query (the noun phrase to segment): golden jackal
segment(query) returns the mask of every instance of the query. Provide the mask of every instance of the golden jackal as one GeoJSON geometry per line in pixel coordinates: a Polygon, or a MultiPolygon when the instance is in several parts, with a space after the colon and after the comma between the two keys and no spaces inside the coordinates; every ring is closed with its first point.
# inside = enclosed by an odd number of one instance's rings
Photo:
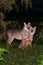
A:
{"type": "Polygon", "coordinates": [[[19,48],[26,48],[29,44],[31,48],[32,46],[33,37],[36,31],[36,27],[34,27],[30,26],[30,30],[29,28],[28,34],[26,38],[22,38],[22,42],[19,46],[19,48]]]}
{"type": "Polygon", "coordinates": [[[7,44],[11,45],[11,44],[14,39],[21,40],[21,42],[24,37],[26,40],[29,30],[28,28],[30,27],[30,23],[26,24],[25,22],[24,25],[24,26],[22,30],[8,30],[7,33],[7,44]]]}
{"type": "Polygon", "coordinates": [[[5,36],[7,37],[6,42],[7,40],[7,44],[11,45],[11,43],[12,43],[14,39],[21,40],[22,43],[19,45],[19,48],[26,48],[29,44],[31,47],[32,40],[33,42],[33,37],[35,33],[36,29],[36,27],[32,27],[29,22],[28,24],[24,23],[24,25],[24,26],[22,30],[9,30],[7,31],[5,36]]]}

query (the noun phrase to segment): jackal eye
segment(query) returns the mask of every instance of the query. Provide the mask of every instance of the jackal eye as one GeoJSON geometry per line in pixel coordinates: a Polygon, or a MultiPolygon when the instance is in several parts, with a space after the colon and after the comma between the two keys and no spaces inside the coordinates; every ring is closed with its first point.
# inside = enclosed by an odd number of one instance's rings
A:
{"type": "Polygon", "coordinates": [[[27,28],[30,29],[30,27],[27,28]]]}
{"type": "Polygon", "coordinates": [[[33,32],[33,30],[30,31],[33,32]]]}

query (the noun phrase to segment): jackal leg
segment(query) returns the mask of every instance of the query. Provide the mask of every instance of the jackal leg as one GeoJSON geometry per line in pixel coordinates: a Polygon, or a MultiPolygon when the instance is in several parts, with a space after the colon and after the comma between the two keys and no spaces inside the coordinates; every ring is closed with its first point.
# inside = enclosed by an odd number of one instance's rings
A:
{"type": "Polygon", "coordinates": [[[22,39],[21,44],[20,43],[19,48],[25,48],[25,39],[22,39]]]}
{"type": "Polygon", "coordinates": [[[7,43],[8,46],[10,46],[14,39],[14,36],[8,36],[7,43]]]}
{"type": "Polygon", "coordinates": [[[28,44],[32,49],[32,42],[30,40],[26,40],[26,44],[25,44],[27,48],[28,44]]]}
{"type": "Polygon", "coordinates": [[[7,47],[10,47],[11,43],[12,38],[11,40],[10,36],[7,40],[7,47]]]}
{"type": "Polygon", "coordinates": [[[32,43],[30,41],[29,45],[32,49],[32,43]]]}

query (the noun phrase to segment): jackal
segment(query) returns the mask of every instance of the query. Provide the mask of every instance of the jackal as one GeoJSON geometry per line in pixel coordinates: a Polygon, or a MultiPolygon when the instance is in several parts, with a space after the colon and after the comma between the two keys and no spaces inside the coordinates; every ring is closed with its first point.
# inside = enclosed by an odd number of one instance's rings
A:
{"type": "Polygon", "coordinates": [[[6,41],[7,39],[7,44],[11,45],[11,43],[12,43],[14,39],[20,40],[23,41],[21,40],[26,39],[29,33],[28,33],[30,29],[29,30],[30,26],[30,23],[26,24],[25,22],[24,25],[24,26],[22,30],[8,30],[7,33],[7,37],[6,41]]]}
{"type": "Polygon", "coordinates": [[[6,32],[4,33],[6,33],[5,36],[7,37],[6,40],[8,45],[12,45],[10,44],[12,43],[14,39],[21,40],[21,45],[20,43],[19,48],[25,48],[29,45],[32,46],[33,37],[36,31],[36,27],[32,27],[30,24],[30,21],[27,25],[25,22],[22,30],[9,30],[6,32]]]}
{"type": "Polygon", "coordinates": [[[30,26],[27,37],[26,38],[22,38],[22,42],[19,46],[19,48],[26,48],[29,44],[31,48],[32,46],[33,37],[36,31],[36,26],[34,27],[30,26]]]}

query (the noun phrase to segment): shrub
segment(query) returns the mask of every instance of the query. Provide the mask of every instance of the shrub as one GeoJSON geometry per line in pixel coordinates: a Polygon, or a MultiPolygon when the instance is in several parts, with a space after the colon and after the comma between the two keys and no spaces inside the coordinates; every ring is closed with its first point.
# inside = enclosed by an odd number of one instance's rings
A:
{"type": "Polygon", "coordinates": [[[38,61],[38,65],[43,65],[43,55],[40,55],[38,61]]]}
{"type": "Polygon", "coordinates": [[[9,51],[3,48],[0,48],[0,62],[1,60],[4,61],[4,58],[2,56],[4,53],[5,52],[9,53],[7,52],[9,51]]]}

